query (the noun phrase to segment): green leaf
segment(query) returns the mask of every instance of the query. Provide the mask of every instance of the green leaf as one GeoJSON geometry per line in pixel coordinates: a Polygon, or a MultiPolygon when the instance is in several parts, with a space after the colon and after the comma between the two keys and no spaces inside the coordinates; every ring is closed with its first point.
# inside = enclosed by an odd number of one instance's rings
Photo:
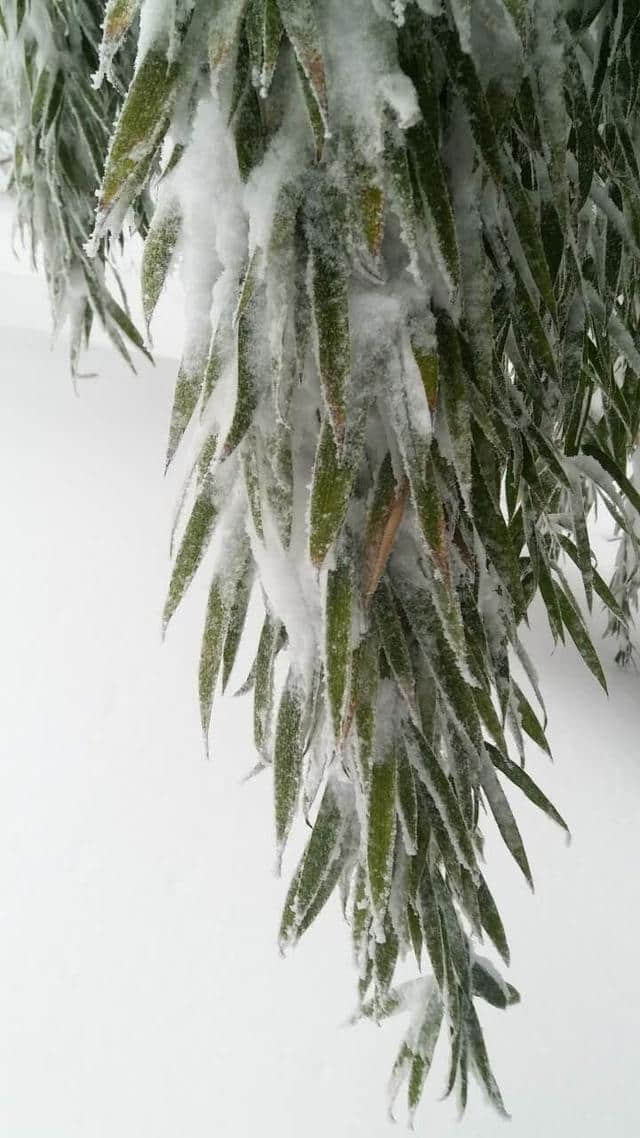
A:
{"type": "Polygon", "coordinates": [[[358,166],[352,175],[357,185],[357,191],[353,205],[356,214],[358,227],[363,236],[364,242],[369,253],[376,263],[380,255],[385,225],[385,197],[383,189],[376,183],[376,171],[370,167],[358,166]]]}
{"type": "MultiPolygon", "coordinates": [[[[617,620],[624,624],[628,623],[627,618],[611,590],[596,569],[592,567],[593,585],[595,591],[606,607],[617,620]]],[[[579,567],[578,553],[576,547],[565,535],[559,534],[558,538],[562,547],[574,563],[579,567]]]]}
{"type": "Polygon", "coordinates": [[[417,853],[418,835],[417,800],[414,774],[403,745],[400,742],[398,748],[397,791],[397,808],[403,840],[406,851],[409,856],[413,856],[417,853]]]}
{"type": "Polygon", "coordinates": [[[410,269],[414,275],[418,275],[417,254],[417,220],[413,188],[407,150],[404,135],[396,127],[386,131],[384,147],[384,164],[386,177],[385,190],[399,221],[402,239],[409,255],[410,269]]]}
{"type": "Polygon", "coordinates": [[[258,400],[253,358],[253,323],[255,316],[255,297],[258,267],[258,254],[254,253],[248,266],[242,286],[237,312],[237,372],[235,404],[233,418],[224,446],[223,454],[226,458],[233,452],[245,436],[253,420],[258,400]]]}
{"type": "Polygon", "coordinates": [[[168,593],[163,615],[163,628],[165,629],[183,597],[201,561],[212,534],[217,514],[217,509],[213,502],[210,488],[207,486],[198,496],[187,524],[176,558],[169,585],[168,593]]]}
{"type": "Polygon", "coordinates": [[[565,47],[567,62],[566,78],[573,106],[571,126],[575,136],[575,150],[578,166],[578,180],[579,196],[576,204],[578,210],[583,207],[589,195],[595,171],[595,154],[596,130],[591,111],[591,107],[578,58],[571,38],[567,37],[565,47]]]}
{"type": "Polygon", "coordinates": [[[480,773],[480,782],[490,808],[504,842],[526,879],[533,891],[533,882],[529,865],[523,842],[511,808],[490,761],[485,754],[481,764],[480,773]]]}
{"type": "Polygon", "coordinates": [[[217,6],[213,9],[211,18],[209,22],[208,47],[209,66],[213,75],[228,62],[238,35],[240,23],[247,0],[226,0],[226,3],[217,6]]]}
{"type": "Polygon", "coordinates": [[[548,817],[562,828],[569,837],[570,832],[566,823],[554,806],[522,767],[515,763],[489,743],[488,745],[492,760],[497,769],[502,773],[527,796],[531,802],[545,813],[548,817]]]}
{"type": "Polygon", "coordinates": [[[222,661],[224,644],[228,625],[228,606],[226,602],[224,584],[215,576],[210,587],[200,656],[199,679],[200,713],[202,730],[208,755],[208,741],[214,692],[222,661]]]}
{"type": "Polygon", "coordinates": [[[554,641],[561,640],[564,644],[564,630],[560,608],[554,585],[544,556],[540,561],[538,573],[538,582],[540,590],[546,609],[550,627],[554,641]]]}
{"type": "Polygon", "coordinates": [[[582,447],[582,452],[597,461],[602,467],[616,482],[635,510],[640,511],[640,494],[619,467],[612,457],[593,444],[587,444],[582,447]]]}
{"type": "Polygon", "coordinates": [[[262,50],[263,60],[260,85],[262,98],[266,97],[270,89],[278,58],[283,31],[277,0],[264,0],[263,11],[263,39],[262,50]]]}
{"type": "Polygon", "coordinates": [[[478,887],[478,901],[482,926],[507,965],[510,961],[510,951],[504,927],[494,900],[482,875],[480,873],[480,883],[478,887]]]}
{"type": "Polygon", "coordinates": [[[370,897],[373,911],[379,925],[383,924],[390,896],[396,828],[396,807],[395,803],[397,771],[396,749],[391,745],[384,754],[378,756],[372,767],[370,781],[367,828],[367,868],[370,897]]]}
{"type": "Polygon", "coordinates": [[[312,305],[316,330],[318,367],[327,408],[337,443],[340,447],[344,440],[346,416],[346,401],[350,379],[351,357],[351,345],[349,325],[349,301],[347,275],[340,259],[328,245],[326,227],[323,232],[315,235],[318,239],[312,240],[310,281],[312,305]]]}
{"type": "Polygon", "coordinates": [[[445,946],[440,914],[434,890],[429,866],[425,865],[419,881],[416,899],[422,937],[438,987],[443,991],[445,979],[445,946]]]}
{"type": "Polygon", "coordinates": [[[537,55],[538,64],[536,76],[535,88],[537,118],[556,207],[562,224],[566,225],[568,216],[567,155],[568,117],[564,100],[558,93],[558,80],[564,80],[566,62],[561,32],[562,23],[561,18],[545,20],[541,16],[538,20],[538,30],[544,29],[544,42],[539,44],[537,55]]]}
{"type": "Polygon", "coordinates": [[[506,587],[507,594],[517,611],[522,611],[524,606],[519,563],[511,539],[509,530],[501,513],[494,506],[491,494],[487,492],[487,485],[474,458],[472,462],[473,477],[471,497],[474,521],[489,556],[506,587]]]}
{"type": "Polygon", "coordinates": [[[251,557],[247,556],[243,561],[229,615],[228,629],[224,647],[223,659],[222,692],[226,690],[233,668],[246,620],[247,612],[252,592],[254,580],[254,570],[251,557]]]}
{"type": "Polygon", "coordinates": [[[373,947],[373,954],[375,989],[375,998],[377,1003],[384,1005],[393,977],[398,958],[399,948],[399,940],[394,928],[389,912],[387,912],[384,923],[383,932],[383,939],[376,938],[373,947]]]}
{"type": "Polygon", "coordinates": [[[265,616],[259,641],[256,663],[253,715],[254,729],[254,740],[256,748],[260,754],[265,755],[270,729],[273,705],[274,665],[282,633],[282,626],[279,620],[267,612],[265,616]]]}
{"type": "Polygon", "coordinates": [[[386,581],[382,580],[373,598],[372,609],[379,638],[384,650],[387,660],[397,682],[411,709],[415,709],[415,682],[410,652],[405,632],[397,611],[393,596],[386,581]]]}
{"type": "Polygon", "coordinates": [[[106,47],[108,56],[112,53],[114,47],[123,39],[130,27],[138,11],[140,4],[140,0],[108,0],[105,9],[103,24],[103,35],[102,52],[106,47]]]}
{"type": "Polygon", "coordinates": [[[463,498],[468,498],[471,482],[471,440],[469,407],[457,333],[450,318],[443,313],[437,319],[437,332],[441,374],[440,390],[449,434],[451,441],[454,466],[463,498]]]}
{"type": "Polygon", "coordinates": [[[475,855],[472,842],[465,823],[460,806],[449,781],[440,764],[434,750],[413,725],[408,725],[408,753],[445,827],[447,835],[459,860],[475,877],[477,870],[475,855]]]}
{"type": "Polygon", "coordinates": [[[281,696],[277,718],[274,749],[274,780],[276,836],[279,860],[281,858],[298,803],[301,782],[303,751],[302,728],[302,718],[304,699],[298,680],[290,668],[281,696]]]}
{"type": "Polygon", "coordinates": [[[330,420],[326,418],[322,424],[314,466],[311,496],[310,529],[310,554],[312,562],[317,567],[322,564],[341,528],[346,512],[356,471],[355,455],[351,452],[339,454],[330,420]]]}
{"type": "Polygon", "coordinates": [[[442,46],[451,76],[463,99],[469,118],[469,123],[475,142],[485,163],[495,182],[499,185],[502,181],[502,167],[498,142],[490,109],[471,56],[462,51],[458,38],[455,32],[449,28],[445,19],[433,25],[442,46]]]}
{"type": "Polygon", "coordinates": [[[556,303],[553,285],[541,234],[541,221],[530,202],[526,191],[522,186],[514,170],[507,184],[507,192],[516,230],[535,284],[549,312],[557,319],[556,303]]]}
{"type": "Polygon", "coordinates": [[[332,889],[338,878],[333,873],[336,861],[341,863],[341,852],[345,829],[345,823],[333,785],[330,781],[326,786],[312,833],[293,880],[285,903],[279,937],[281,949],[293,944],[298,938],[300,927],[325,883],[332,880],[332,889]]]}
{"type": "Polygon", "coordinates": [[[471,1001],[466,1000],[465,1021],[471,1059],[475,1070],[488,1095],[490,1101],[500,1114],[507,1118],[509,1117],[503,1102],[499,1088],[491,1069],[481,1028],[477,1015],[471,1001]]]}
{"type": "Polygon", "coordinates": [[[543,750],[551,757],[551,751],[544,730],[526,697],[518,685],[513,681],[513,687],[518,710],[519,720],[523,731],[543,750]]]}
{"type": "Polygon", "coordinates": [[[156,305],[163,289],[174,254],[181,227],[182,218],[179,204],[176,199],[172,199],[165,208],[156,211],[145,241],[142,263],[142,296],[144,313],[147,326],[150,324],[156,305]]]}
{"type": "Polygon", "coordinates": [[[264,541],[264,536],[262,516],[262,507],[260,489],[260,473],[258,455],[255,445],[243,447],[242,458],[242,466],[246,492],[253,525],[260,540],[264,541]]]}
{"type": "Polygon", "coordinates": [[[343,553],[338,559],[336,568],[328,571],[327,580],[325,634],[326,675],[327,689],[335,739],[340,737],[342,727],[347,689],[349,669],[353,596],[353,582],[350,558],[343,553]]]}
{"type": "Polygon", "coordinates": [[[292,45],[298,61],[309,83],[323,123],[326,131],[328,125],[328,112],[325,67],[320,42],[320,36],[311,0],[278,0],[278,7],[286,35],[292,45]]]}
{"type": "Polygon", "coordinates": [[[379,681],[378,644],[377,637],[370,631],[363,638],[353,653],[352,672],[352,705],[354,709],[356,729],[358,738],[357,757],[363,794],[368,795],[370,773],[373,760],[376,722],[376,705],[379,681]]]}
{"type": "Polygon", "coordinates": [[[130,199],[141,184],[153,155],[159,146],[168,126],[178,72],[178,62],[168,63],[165,51],[155,47],[149,50],[138,67],[121,110],[109,149],[99,200],[100,211],[110,210],[125,192],[130,199]]]}
{"type": "Polygon", "coordinates": [[[477,956],[473,959],[472,970],[473,993],[484,999],[493,1006],[503,1010],[520,1001],[520,996],[517,990],[500,977],[490,962],[477,956]]]}
{"type": "Polygon", "coordinates": [[[366,602],[374,594],[384,571],[395,540],[396,534],[404,513],[407,485],[401,483],[399,487],[394,474],[391,456],[387,453],[378,471],[373,492],[373,496],[368,516],[365,536],[364,579],[363,593],[366,602]]]}
{"type": "Polygon", "coordinates": [[[434,988],[431,993],[416,1038],[408,1083],[408,1096],[409,1118],[411,1125],[431,1066],[436,1045],[441,1029],[443,1014],[443,1005],[439,990],[434,988]]]}
{"type": "Polygon", "coordinates": [[[560,586],[556,591],[563,622],[584,662],[600,684],[605,692],[607,692],[607,682],[601,664],[577,605],[569,591],[560,586]]]}
{"type": "Polygon", "coordinates": [[[205,360],[200,356],[182,362],[177,377],[170,423],[165,468],[168,468],[195,411],[203,384],[205,369],[205,360]]]}
{"type": "Polygon", "coordinates": [[[440,153],[430,132],[425,123],[420,123],[408,130],[407,137],[414,160],[418,183],[424,206],[435,227],[435,240],[441,263],[449,277],[454,289],[458,287],[460,278],[460,257],[452,204],[440,153]]]}

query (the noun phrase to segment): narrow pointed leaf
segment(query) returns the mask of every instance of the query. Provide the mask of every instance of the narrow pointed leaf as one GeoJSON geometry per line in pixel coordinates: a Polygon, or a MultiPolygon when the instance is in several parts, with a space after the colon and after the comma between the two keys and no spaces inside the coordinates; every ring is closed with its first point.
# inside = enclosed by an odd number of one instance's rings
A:
{"type": "Polygon", "coordinates": [[[177,608],[199,565],[212,534],[217,514],[217,510],[213,502],[210,490],[207,486],[198,496],[187,524],[176,558],[170,581],[163,617],[163,624],[165,628],[177,608]]]}
{"type": "Polygon", "coordinates": [[[229,613],[223,583],[216,576],[210,587],[200,655],[199,676],[200,713],[202,730],[206,741],[209,733],[214,693],[222,661],[225,638],[227,630],[229,613]]]}
{"type": "Polygon", "coordinates": [[[274,779],[276,840],[280,857],[288,836],[298,803],[302,773],[303,743],[301,733],[304,697],[298,682],[290,670],[280,700],[276,726],[274,750],[274,779]]]}
{"type": "Polygon", "coordinates": [[[533,882],[529,865],[523,842],[514,816],[508,801],[490,761],[485,755],[484,760],[481,765],[480,776],[481,784],[490,808],[505,844],[524,875],[529,885],[533,890],[533,882]]]}
{"type": "Polygon", "coordinates": [[[379,924],[383,923],[390,895],[393,858],[396,830],[396,806],[395,802],[397,773],[396,754],[392,746],[387,752],[376,759],[371,770],[367,830],[367,872],[372,907],[379,924]]]}
{"type": "Polygon", "coordinates": [[[338,739],[341,733],[347,690],[349,669],[353,597],[353,582],[351,564],[345,555],[338,558],[338,563],[335,569],[329,570],[327,578],[325,635],[326,681],[334,733],[334,737],[338,739]]]}
{"type": "Polygon", "coordinates": [[[339,455],[332,427],[328,418],[322,424],[313,474],[310,514],[310,534],[309,543],[311,560],[316,567],[322,563],[341,528],[345,516],[355,474],[354,454],[339,455]]]}
{"type": "Polygon", "coordinates": [[[544,812],[552,820],[562,828],[569,837],[570,833],[567,824],[553,805],[525,770],[502,753],[496,748],[491,747],[492,760],[497,769],[502,773],[527,796],[531,802],[544,812]]]}
{"type": "Polygon", "coordinates": [[[165,283],[175,252],[181,226],[181,214],[178,202],[173,199],[153,220],[145,241],[142,262],[142,296],[145,319],[149,326],[165,283]]]}

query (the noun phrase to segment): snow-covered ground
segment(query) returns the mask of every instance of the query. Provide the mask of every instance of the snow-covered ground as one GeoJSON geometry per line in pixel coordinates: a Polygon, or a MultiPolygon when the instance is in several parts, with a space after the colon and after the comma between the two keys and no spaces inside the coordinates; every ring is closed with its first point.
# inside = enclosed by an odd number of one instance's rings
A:
{"type": "MultiPolygon", "coordinates": [[[[248,701],[225,698],[217,706],[212,763],[203,760],[195,695],[196,654],[206,582],[197,580],[163,647],[159,625],[168,571],[168,533],[179,480],[162,472],[175,363],[166,358],[132,376],[99,340],[85,363],[98,377],[83,381],[77,397],[69,382],[64,341],[50,352],[46,298],[42,282],[10,257],[8,207],[0,207],[0,637],[0,1138],[301,1138],[387,1138],[393,1131],[385,1115],[385,1085],[402,1025],[343,1027],[355,1003],[348,937],[335,901],[285,963],[277,955],[276,930],[286,882],[275,879],[270,776],[240,784],[253,763],[248,701]]],[[[511,1138],[635,1138],[640,1132],[640,1099],[636,1088],[640,986],[636,952],[640,922],[639,834],[640,830],[639,675],[615,671],[610,644],[602,647],[612,694],[608,702],[570,649],[552,654],[543,619],[534,620],[530,642],[544,679],[556,764],[532,755],[532,769],[573,828],[573,845],[523,801],[515,801],[534,871],[537,894],[533,898],[488,828],[489,879],[507,922],[514,957],[510,977],[523,993],[523,1003],[504,1014],[488,1008],[483,1017],[497,1075],[512,1113],[511,1138]]],[[[439,1104],[447,1056],[441,1051],[416,1122],[421,1133],[493,1138],[504,1126],[472,1087],[470,1110],[459,1129],[453,1102],[439,1104]]],[[[166,301],[158,322],[161,353],[179,345],[180,320],[175,299],[166,301]]]]}

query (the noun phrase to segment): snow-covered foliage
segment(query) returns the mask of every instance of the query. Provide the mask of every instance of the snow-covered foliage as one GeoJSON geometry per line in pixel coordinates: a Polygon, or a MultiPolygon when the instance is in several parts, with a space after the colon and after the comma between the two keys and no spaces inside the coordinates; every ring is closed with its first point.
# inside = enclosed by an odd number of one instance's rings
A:
{"type": "Polygon", "coordinates": [[[443,1023],[452,1049],[449,1082],[465,1104],[470,1069],[500,1112],[505,1108],[487,1057],[475,999],[506,1008],[519,997],[475,949],[487,939],[508,964],[508,941],[485,875],[480,819],[489,814],[528,882],[532,873],[502,780],[512,784],[566,830],[565,823],[525,769],[525,736],[548,751],[539,686],[518,634],[532,600],[539,592],[555,639],[570,637],[602,686],[606,680],[562,566],[567,556],[579,566],[589,607],[595,593],[623,629],[628,616],[593,564],[586,519],[594,500],[605,504],[625,535],[625,565],[635,564],[638,540],[633,518],[640,496],[625,473],[640,417],[637,273],[640,242],[638,119],[640,25],[636,0],[201,0],[109,0],[94,97],[112,80],[130,27],[138,30],[136,68],[110,139],[90,249],[98,254],[154,188],[157,203],[145,246],[142,288],[148,322],[173,263],[183,267],[188,321],[170,428],[168,462],[185,436],[194,460],[178,518],[165,624],[204,561],[212,574],[199,664],[202,728],[208,741],[216,684],[230,678],[252,591],[261,591],[265,619],[245,691],[253,689],[255,740],[261,766],[273,769],[278,862],[299,809],[314,825],[287,895],[280,933],[283,950],[299,940],[338,884],[352,929],[363,1015],[377,1019],[408,1008],[411,1023],[392,1072],[392,1092],[406,1080],[410,1116],[415,1112],[443,1023]],[[425,975],[418,983],[394,987],[396,964],[410,952],[425,975]]]}
{"type": "MultiPolygon", "coordinates": [[[[46,274],[55,329],[68,319],[71,327],[71,365],[76,372],[80,350],[89,336],[96,315],[120,352],[128,358],[127,342],[144,351],[144,342],[131,321],[123,294],[117,299],[106,278],[110,242],[101,241],[92,260],[84,248],[92,232],[96,193],[101,179],[110,129],[120,103],[122,87],[130,80],[135,56],[131,47],[123,51],[114,77],[118,86],[95,91],[91,76],[97,65],[103,6],[99,0],[10,0],[0,6],[0,59],[2,67],[2,100],[0,106],[0,128],[9,173],[2,183],[17,191],[17,225],[35,263],[40,252],[46,274]]],[[[136,225],[144,224],[147,207],[141,200],[136,205],[136,225]]]]}

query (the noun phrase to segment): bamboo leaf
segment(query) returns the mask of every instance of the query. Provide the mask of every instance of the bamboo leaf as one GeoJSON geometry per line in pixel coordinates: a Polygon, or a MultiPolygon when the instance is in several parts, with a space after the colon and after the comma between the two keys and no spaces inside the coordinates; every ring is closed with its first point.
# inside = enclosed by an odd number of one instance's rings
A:
{"type": "Polygon", "coordinates": [[[396,830],[396,807],[395,802],[397,774],[396,750],[392,746],[383,754],[378,756],[373,764],[371,772],[367,820],[367,872],[371,905],[378,924],[382,926],[390,898],[393,858],[396,830]]]}
{"type": "Polygon", "coordinates": [[[177,376],[170,422],[165,468],[168,468],[195,411],[203,384],[205,368],[205,361],[201,355],[193,359],[182,362],[177,376]]]}
{"type": "Polygon", "coordinates": [[[406,754],[405,748],[400,744],[398,749],[397,790],[397,809],[404,845],[408,856],[412,857],[416,854],[418,841],[418,823],[416,790],[413,770],[406,754]]]}
{"type": "Polygon", "coordinates": [[[254,568],[249,555],[242,562],[232,604],[229,615],[229,620],[223,655],[222,692],[226,690],[234,665],[246,620],[247,612],[252,593],[254,578],[254,568]]]}
{"type": "Polygon", "coordinates": [[[263,58],[260,87],[261,96],[265,98],[269,92],[277,63],[283,31],[277,0],[265,0],[263,10],[263,33],[262,52],[263,58]]]}
{"type": "Polygon", "coordinates": [[[347,394],[350,380],[351,344],[349,326],[349,307],[347,278],[343,267],[336,255],[326,248],[326,234],[321,239],[313,242],[311,260],[311,295],[317,338],[318,366],[328,412],[338,446],[344,442],[347,394]]]}
{"type": "Polygon", "coordinates": [[[473,959],[472,970],[473,993],[484,999],[493,1006],[503,1010],[520,1001],[520,996],[517,990],[510,984],[503,980],[496,971],[491,962],[477,956],[473,959]]]}
{"type": "Polygon", "coordinates": [[[480,770],[480,779],[481,785],[501,835],[509,851],[521,870],[533,891],[533,882],[529,865],[523,842],[511,808],[491,763],[485,754],[480,770]]]}
{"type": "Polygon", "coordinates": [[[145,242],[142,263],[142,296],[145,319],[149,327],[157,303],[163,289],[174,256],[182,221],[179,203],[173,198],[166,207],[156,212],[145,242]]]}
{"type": "MultiPolygon", "coordinates": [[[[595,591],[611,614],[618,620],[624,624],[627,624],[627,619],[620,605],[611,591],[609,587],[596,569],[592,567],[593,581],[593,586],[595,591]]],[[[576,548],[569,538],[564,535],[559,535],[559,541],[565,551],[574,563],[579,567],[578,553],[576,548]]]]}
{"type": "Polygon", "coordinates": [[[328,127],[328,112],[325,67],[320,42],[320,36],[311,0],[277,0],[281,19],[287,36],[292,45],[299,63],[309,83],[326,131],[328,127]]]}
{"type": "Polygon", "coordinates": [[[264,755],[270,731],[272,710],[273,709],[274,665],[282,633],[282,626],[280,621],[267,612],[265,616],[259,642],[256,663],[253,717],[255,746],[259,753],[264,755]]]}
{"type": "Polygon", "coordinates": [[[210,489],[208,485],[198,496],[187,524],[176,558],[169,585],[168,593],[163,615],[163,628],[165,629],[183,597],[201,561],[211,536],[217,515],[217,510],[213,502],[210,489]]]}
{"type": "Polygon", "coordinates": [[[540,809],[566,832],[567,836],[570,837],[570,832],[566,823],[554,806],[522,767],[512,761],[504,754],[489,744],[492,760],[497,769],[501,772],[528,797],[530,801],[540,809]]]}
{"type": "Polygon", "coordinates": [[[132,197],[149,165],[150,160],[160,144],[168,126],[178,72],[177,62],[169,63],[164,51],[154,47],[146,55],[138,67],[121,110],[107,157],[98,206],[103,211],[109,210],[126,191],[128,198],[132,197]]]}
{"type": "Polygon", "coordinates": [[[439,315],[437,323],[438,346],[442,376],[440,390],[448,429],[451,440],[454,466],[463,498],[468,498],[471,485],[471,441],[469,404],[466,394],[459,343],[455,328],[451,320],[444,313],[439,315]]]}
{"type": "Polygon", "coordinates": [[[445,827],[447,835],[459,860],[475,877],[477,870],[474,849],[458,802],[450,783],[439,762],[436,753],[414,726],[408,725],[408,754],[430,797],[445,827]]]}
{"type": "Polygon", "coordinates": [[[405,697],[410,708],[415,709],[415,682],[411,658],[406,636],[396,608],[392,594],[386,582],[382,580],[373,599],[372,607],[378,635],[390,667],[401,691],[405,697]]]}
{"type": "Polygon", "coordinates": [[[201,725],[208,755],[208,741],[214,692],[222,662],[224,645],[228,624],[228,606],[226,602],[224,584],[215,576],[210,587],[201,650],[199,672],[199,689],[201,725]]]}
{"type": "Polygon", "coordinates": [[[279,937],[280,946],[282,950],[295,942],[300,934],[300,927],[323,887],[331,881],[331,891],[337,880],[337,873],[334,877],[335,863],[339,863],[345,828],[345,823],[333,785],[330,781],[326,787],[310,838],[289,890],[283,913],[279,937]]]}
{"type": "Polygon", "coordinates": [[[467,999],[465,1019],[471,1060],[478,1076],[486,1091],[492,1104],[500,1114],[507,1118],[509,1117],[503,1102],[500,1091],[490,1066],[482,1031],[477,1015],[471,1001],[467,999]]]}
{"type": "Polygon", "coordinates": [[[437,903],[429,867],[425,865],[419,881],[417,899],[418,913],[423,942],[425,946],[438,987],[442,992],[445,981],[445,946],[440,914],[437,903]]]}
{"type": "Polygon", "coordinates": [[[377,637],[370,631],[362,640],[353,653],[352,672],[352,705],[358,739],[357,754],[363,794],[368,795],[370,773],[373,760],[376,723],[376,709],[379,680],[378,647],[377,637]]]}
{"type": "Polygon", "coordinates": [[[99,76],[108,69],[111,58],[131,26],[138,12],[140,5],[140,0],[107,0],[104,16],[102,42],[100,48],[100,65],[99,76]]]}
{"type": "Polygon", "coordinates": [[[543,750],[551,757],[551,751],[544,730],[526,697],[514,680],[513,685],[517,705],[520,724],[524,732],[543,750]]]}
{"type": "Polygon", "coordinates": [[[595,460],[616,482],[635,510],[640,511],[640,494],[629,480],[613,458],[595,445],[591,444],[585,444],[582,449],[583,453],[595,460]]]}
{"type": "Polygon", "coordinates": [[[411,1125],[431,1066],[435,1049],[441,1028],[443,1015],[443,1006],[440,992],[434,988],[431,993],[417,1035],[408,1083],[408,1096],[409,1118],[411,1125]]]}
{"type": "Polygon", "coordinates": [[[584,662],[606,692],[608,690],[605,676],[599,659],[583,619],[575,602],[568,591],[560,586],[556,592],[563,622],[584,662]]]}
{"type": "Polygon", "coordinates": [[[510,951],[504,927],[494,900],[482,875],[480,875],[480,883],[478,889],[478,901],[482,926],[507,965],[510,961],[510,951]]]}
{"type": "Polygon", "coordinates": [[[356,465],[353,452],[339,455],[331,423],[327,417],[321,428],[314,468],[311,495],[310,534],[310,554],[313,565],[320,566],[340,531],[345,516],[355,475],[356,465]]]}
{"type": "Polygon", "coordinates": [[[257,263],[258,257],[255,253],[248,266],[242,286],[237,312],[237,372],[235,405],[232,422],[224,445],[223,454],[226,458],[233,452],[245,436],[252,422],[258,399],[253,357],[253,321],[255,313],[254,307],[258,268],[257,263]]]}
{"type": "Polygon", "coordinates": [[[353,582],[351,565],[348,557],[343,553],[338,559],[336,568],[328,571],[327,580],[325,633],[326,679],[328,696],[335,739],[341,735],[348,681],[351,640],[351,633],[353,598],[353,582]]]}
{"type": "Polygon", "coordinates": [[[371,507],[368,516],[365,540],[364,597],[366,602],[374,594],[383,574],[404,514],[409,484],[406,479],[398,485],[394,475],[391,457],[388,453],[380,466],[376,480],[371,507]]]}
{"type": "Polygon", "coordinates": [[[423,203],[434,224],[436,241],[441,263],[451,281],[453,289],[458,288],[460,277],[460,257],[452,204],[448,186],[440,155],[430,131],[425,123],[419,123],[406,133],[415,163],[416,172],[423,203]]]}
{"type": "Polygon", "coordinates": [[[276,837],[279,860],[287,839],[295,813],[299,797],[301,783],[303,754],[302,721],[304,698],[297,679],[290,668],[281,696],[277,718],[274,749],[274,780],[276,837]]]}

